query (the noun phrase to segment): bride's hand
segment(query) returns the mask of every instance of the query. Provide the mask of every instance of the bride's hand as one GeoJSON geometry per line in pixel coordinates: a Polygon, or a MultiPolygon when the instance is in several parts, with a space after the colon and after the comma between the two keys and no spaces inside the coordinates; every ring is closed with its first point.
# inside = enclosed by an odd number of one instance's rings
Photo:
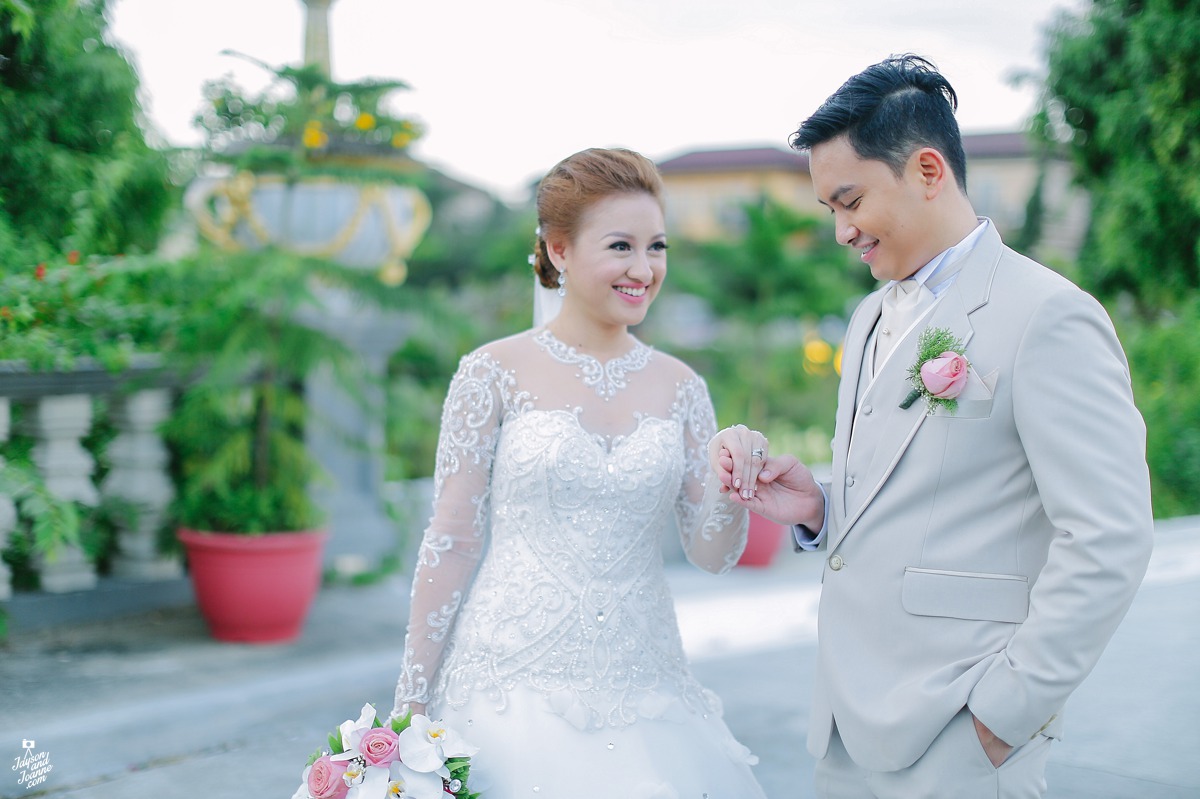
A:
{"type": "Polygon", "coordinates": [[[760,515],[782,524],[805,524],[814,534],[821,531],[825,513],[825,498],[810,469],[790,454],[769,456],[759,472],[754,494],[746,499],[739,493],[730,494],[730,501],[760,515]]]}
{"type": "Polygon", "coordinates": [[[413,715],[426,715],[426,710],[424,705],[419,703],[409,703],[398,707],[394,707],[387,720],[389,722],[394,719],[403,719],[410,713],[413,715]]]}
{"type": "Polygon", "coordinates": [[[721,493],[736,492],[744,499],[750,499],[755,495],[759,473],[766,461],[769,442],[762,433],[739,424],[719,431],[709,443],[708,449],[710,465],[720,481],[721,493]]]}

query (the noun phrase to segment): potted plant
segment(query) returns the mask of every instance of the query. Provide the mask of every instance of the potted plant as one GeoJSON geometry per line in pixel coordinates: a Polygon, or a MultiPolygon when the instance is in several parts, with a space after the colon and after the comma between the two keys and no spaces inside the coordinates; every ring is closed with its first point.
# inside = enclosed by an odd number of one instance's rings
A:
{"type": "Polygon", "coordinates": [[[362,386],[365,378],[360,358],[347,345],[307,321],[321,307],[320,292],[335,286],[364,301],[390,302],[387,289],[369,275],[325,261],[270,250],[253,253],[223,253],[202,249],[197,256],[179,264],[178,302],[187,306],[173,351],[198,377],[186,387],[163,432],[175,455],[177,490],[173,511],[200,607],[216,639],[242,641],[281,641],[296,638],[321,579],[322,548],[326,538],[322,511],[310,493],[321,472],[305,442],[305,429],[315,421],[303,394],[304,379],[319,368],[328,369],[340,386],[362,386]]]}
{"type": "Polygon", "coordinates": [[[772,563],[784,539],[786,528],[782,525],[755,513],[750,513],[747,544],[738,562],[738,566],[766,567],[772,563]]]}
{"type": "Polygon", "coordinates": [[[389,112],[387,102],[393,92],[409,88],[402,81],[370,79],[349,83],[335,82],[316,64],[276,67],[237,53],[225,52],[261,66],[275,78],[262,92],[249,97],[228,77],[205,85],[207,104],[194,121],[206,134],[205,160],[223,169],[209,170],[189,186],[185,201],[204,237],[227,250],[274,246],[376,271],[381,282],[396,286],[407,277],[406,260],[432,220],[429,202],[413,184],[426,176],[426,169],[408,155],[408,148],[423,132],[414,120],[389,112]]]}
{"type": "Polygon", "coordinates": [[[423,170],[405,151],[421,132],[414,122],[387,112],[385,98],[404,83],[370,79],[348,84],[334,82],[319,65],[274,67],[255,61],[276,78],[263,92],[249,97],[228,79],[207,86],[208,104],[196,120],[206,135],[205,166],[184,199],[208,243],[184,270],[182,302],[191,305],[187,323],[177,334],[179,350],[201,377],[185,391],[165,433],[177,456],[178,481],[175,513],[199,604],[215,637],[226,640],[275,641],[296,637],[320,581],[325,519],[310,490],[323,474],[306,444],[305,431],[316,419],[303,391],[317,369],[353,399],[367,403],[362,388],[377,380],[357,350],[334,335],[342,313],[358,314],[364,301],[388,309],[407,299],[392,288],[404,278],[404,261],[429,223],[428,203],[411,184],[423,170]]]}

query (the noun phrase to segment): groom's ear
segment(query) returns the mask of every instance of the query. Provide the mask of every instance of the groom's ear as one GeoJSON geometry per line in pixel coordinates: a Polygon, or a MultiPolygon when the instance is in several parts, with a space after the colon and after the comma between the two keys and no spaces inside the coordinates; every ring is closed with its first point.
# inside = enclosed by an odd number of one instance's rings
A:
{"type": "Polygon", "coordinates": [[[922,147],[913,153],[909,162],[913,176],[921,185],[926,199],[933,199],[938,196],[948,183],[955,184],[954,178],[946,160],[939,150],[929,147],[922,147]]]}

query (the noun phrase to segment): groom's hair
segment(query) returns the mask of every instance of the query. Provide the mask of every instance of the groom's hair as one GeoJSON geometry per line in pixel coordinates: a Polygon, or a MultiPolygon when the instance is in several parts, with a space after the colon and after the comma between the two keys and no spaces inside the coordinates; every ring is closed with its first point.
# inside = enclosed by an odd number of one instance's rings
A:
{"type": "Polygon", "coordinates": [[[959,129],[954,114],[957,107],[957,95],[947,80],[928,59],[911,54],[891,57],[866,69],[848,80],[824,102],[820,108],[801,124],[789,141],[794,149],[804,151],[845,134],[857,155],[864,160],[877,160],[886,164],[900,178],[910,155],[921,147],[933,147],[945,156],[961,190],[966,193],[966,161],[959,129]]]}

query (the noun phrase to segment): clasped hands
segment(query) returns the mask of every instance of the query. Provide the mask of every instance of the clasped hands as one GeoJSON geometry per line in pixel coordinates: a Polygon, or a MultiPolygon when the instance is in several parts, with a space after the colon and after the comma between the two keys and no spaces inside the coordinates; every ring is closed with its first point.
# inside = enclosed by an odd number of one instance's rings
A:
{"type": "Polygon", "coordinates": [[[820,532],[824,517],[824,498],[810,470],[791,455],[770,455],[768,439],[760,432],[739,424],[719,431],[709,443],[709,464],[720,483],[720,491],[736,504],[781,524],[804,524],[814,532],[820,532]]]}

